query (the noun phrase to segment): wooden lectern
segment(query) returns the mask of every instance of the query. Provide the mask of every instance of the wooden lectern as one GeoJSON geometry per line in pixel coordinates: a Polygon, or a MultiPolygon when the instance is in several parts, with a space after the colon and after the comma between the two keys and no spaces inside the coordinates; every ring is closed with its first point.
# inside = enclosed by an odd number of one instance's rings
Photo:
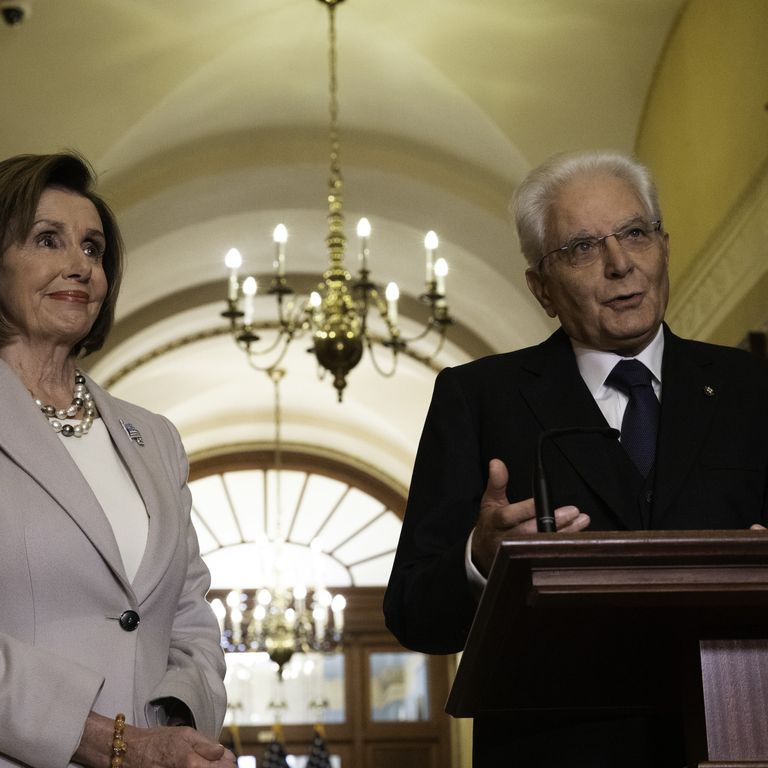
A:
{"type": "Polygon", "coordinates": [[[648,531],[534,535],[515,538],[501,544],[480,603],[445,710],[455,717],[514,717],[558,713],[575,718],[604,714],[683,712],[689,765],[710,768],[768,768],[768,534],[754,531],[648,531]],[[565,647],[578,647],[578,664],[572,654],[559,652],[565,647]]]}

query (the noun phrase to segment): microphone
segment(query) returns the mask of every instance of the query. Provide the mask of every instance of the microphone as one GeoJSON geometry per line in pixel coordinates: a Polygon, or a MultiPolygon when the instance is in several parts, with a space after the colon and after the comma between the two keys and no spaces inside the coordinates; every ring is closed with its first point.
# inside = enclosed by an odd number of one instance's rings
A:
{"type": "Polygon", "coordinates": [[[612,428],[592,427],[566,427],[542,431],[538,438],[533,483],[533,492],[535,507],[535,513],[538,532],[556,532],[556,526],[554,510],[550,502],[548,479],[544,470],[543,457],[543,444],[550,439],[567,435],[582,434],[598,434],[607,437],[620,438],[620,431],[612,428]]]}

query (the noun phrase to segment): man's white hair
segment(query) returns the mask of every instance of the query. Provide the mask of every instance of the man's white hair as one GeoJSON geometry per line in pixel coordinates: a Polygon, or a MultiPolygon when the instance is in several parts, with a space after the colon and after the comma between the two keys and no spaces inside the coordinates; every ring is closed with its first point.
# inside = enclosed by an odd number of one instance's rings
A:
{"type": "Polygon", "coordinates": [[[653,220],[661,220],[661,215],[657,192],[648,169],[630,156],[610,151],[587,151],[582,152],[558,154],[531,171],[516,190],[511,206],[514,217],[521,249],[530,267],[536,266],[544,255],[548,224],[554,200],[563,186],[575,178],[593,175],[609,175],[626,181],[637,194],[653,220]]]}

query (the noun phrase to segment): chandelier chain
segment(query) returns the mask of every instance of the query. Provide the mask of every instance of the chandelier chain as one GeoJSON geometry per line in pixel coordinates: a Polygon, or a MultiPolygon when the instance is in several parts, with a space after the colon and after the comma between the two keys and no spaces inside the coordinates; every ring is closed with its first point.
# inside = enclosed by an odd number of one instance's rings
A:
{"type": "Polygon", "coordinates": [[[338,94],[338,65],[335,4],[328,4],[329,19],[328,32],[329,49],[328,54],[329,80],[330,148],[330,169],[328,203],[328,221],[329,229],[326,241],[329,252],[329,269],[325,272],[326,279],[336,281],[340,289],[350,278],[344,266],[344,254],[346,242],[343,226],[343,180],[340,164],[340,140],[338,124],[339,105],[338,94]]]}
{"type": "Polygon", "coordinates": [[[277,541],[283,543],[285,533],[283,529],[282,488],[282,413],[280,395],[280,383],[285,373],[284,369],[273,366],[266,370],[273,384],[274,396],[274,443],[275,498],[277,541]]]}
{"type": "Polygon", "coordinates": [[[329,6],[329,49],[328,56],[329,78],[329,104],[330,126],[331,162],[331,176],[334,187],[341,189],[341,176],[339,155],[340,151],[339,142],[338,119],[339,110],[338,97],[337,52],[337,45],[335,15],[335,6],[329,6]]]}

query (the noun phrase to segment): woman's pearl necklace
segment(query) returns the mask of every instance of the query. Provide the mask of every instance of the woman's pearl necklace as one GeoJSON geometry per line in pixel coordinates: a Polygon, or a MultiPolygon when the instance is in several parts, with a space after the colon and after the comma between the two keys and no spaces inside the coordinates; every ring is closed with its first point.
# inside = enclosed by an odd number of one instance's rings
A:
{"type": "Polygon", "coordinates": [[[57,409],[53,406],[44,404],[36,397],[34,402],[48,419],[50,425],[54,431],[66,437],[81,437],[89,431],[97,414],[97,410],[91,394],[86,387],[86,380],[80,371],[75,370],[75,384],[71,406],[65,409],[57,409]],[[82,408],[83,417],[79,424],[74,425],[62,423],[62,419],[74,419],[82,408]]]}

